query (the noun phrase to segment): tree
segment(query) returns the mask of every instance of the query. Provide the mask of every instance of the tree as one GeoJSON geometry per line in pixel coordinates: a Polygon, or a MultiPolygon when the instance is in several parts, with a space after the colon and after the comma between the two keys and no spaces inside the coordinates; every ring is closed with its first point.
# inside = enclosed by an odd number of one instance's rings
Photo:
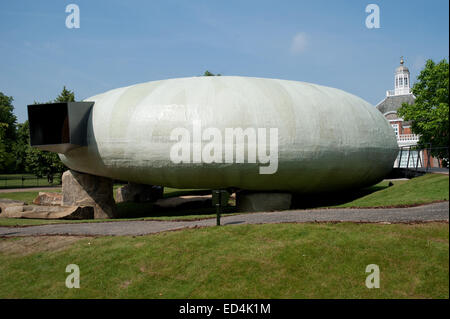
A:
{"type": "Polygon", "coordinates": [[[13,112],[14,108],[12,104],[13,98],[5,95],[0,91],[0,171],[4,172],[9,171],[13,168],[14,164],[14,157],[12,153],[12,149],[16,136],[16,123],[17,119],[13,112]]]}
{"type": "MultiPolygon", "coordinates": [[[[49,182],[53,182],[53,174],[61,174],[67,169],[60,159],[57,153],[45,151],[30,147],[29,146],[27,150],[26,163],[26,170],[33,173],[39,177],[46,176],[49,182]]],[[[75,96],[74,92],[69,90],[64,85],[63,89],[56,99],[51,102],[75,102],[75,96]]]]}
{"type": "Polygon", "coordinates": [[[5,132],[5,136],[4,138],[12,141],[15,139],[16,135],[15,127],[17,119],[13,112],[14,108],[12,104],[13,98],[5,95],[0,91],[0,123],[7,124],[4,126],[5,132]]]}
{"type": "Polygon", "coordinates": [[[66,86],[64,86],[62,91],[59,95],[54,101],[55,102],[74,102],[75,100],[75,96],[74,92],[66,89],[66,86]]]}
{"type": "Polygon", "coordinates": [[[433,60],[429,59],[417,79],[419,80],[413,85],[412,92],[416,98],[414,104],[410,104],[404,103],[398,111],[398,115],[402,117],[406,121],[412,121],[411,130],[416,134],[421,135],[418,144],[421,147],[427,147],[431,144],[432,147],[443,147],[439,149],[432,149],[431,155],[440,159],[444,159],[444,163],[448,161],[449,131],[449,63],[444,59],[436,64],[433,60]]]}
{"type": "Polygon", "coordinates": [[[204,76],[221,76],[221,74],[214,74],[210,72],[207,70],[206,70],[203,75],[204,76]]]}
{"type": "Polygon", "coordinates": [[[10,158],[7,151],[6,150],[6,146],[5,139],[7,124],[5,123],[0,123],[0,172],[5,170],[6,166],[9,164],[10,158]]]}
{"type": "Polygon", "coordinates": [[[27,152],[26,164],[27,171],[31,172],[39,177],[46,176],[49,183],[53,182],[53,174],[62,174],[66,169],[64,165],[61,161],[56,153],[45,151],[30,147],[27,152]]]}
{"type": "Polygon", "coordinates": [[[16,140],[13,146],[13,152],[15,159],[15,173],[22,173],[26,172],[26,166],[27,168],[26,160],[27,154],[30,147],[29,124],[28,119],[24,123],[20,123],[17,125],[16,140]]]}

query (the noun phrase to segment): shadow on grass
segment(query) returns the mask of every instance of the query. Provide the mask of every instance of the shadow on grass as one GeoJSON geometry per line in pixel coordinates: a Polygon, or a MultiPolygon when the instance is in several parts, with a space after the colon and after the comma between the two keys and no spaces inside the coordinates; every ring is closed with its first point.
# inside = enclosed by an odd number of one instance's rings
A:
{"type": "MultiPolygon", "coordinates": [[[[199,218],[209,215],[214,215],[216,212],[211,202],[211,198],[206,200],[188,202],[180,204],[175,207],[161,207],[154,203],[138,203],[130,202],[116,203],[118,218],[141,218],[145,217],[149,218],[154,217],[171,217],[175,216],[180,217],[187,216],[185,217],[199,216],[199,218]]],[[[202,194],[200,191],[189,192],[181,191],[182,195],[174,195],[173,193],[166,197],[167,198],[190,195],[190,196],[201,195],[206,195],[204,190],[202,194]]],[[[235,206],[223,207],[221,213],[231,213],[235,211],[235,206]]]]}
{"type": "MultiPolygon", "coordinates": [[[[118,218],[132,218],[171,217],[175,216],[191,218],[194,216],[202,217],[216,214],[210,198],[196,201],[190,201],[176,205],[176,207],[162,207],[154,203],[140,203],[126,202],[117,204],[118,218]]],[[[310,209],[314,208],[338,206],[387,188],[387,185],[375,185],[361,189],[358,189],[335,193],[310,194],[306,195],[298,194],[293,194],[293,197],[291,209],[310,209]]],[[[188,189],[182,190],[174,189],[164,194],[164,199],[176,198],[182,196],[199,196],[210,195],[212,190],[198,190],[188,189]]],[[[222,213],[236,213],[236,206],[229,206],[222,209],[222,213]]]]}
{"type": "MultiPolygon", "coordinates": [[[[187,202],[176,205],[176,207],[162,207],[154,203],[140,203],[126,202],[117,204],[118,218],[134,218],[169,217],[178,216],[182,218],[183,216],[188,217],[198,216],[200,218],[210,215],[214,215],[216,213],[210,198],[201,200],[187,202]]],[[[317,194],[302,195],[300,194],[293,194],[292,209],[307,209],[336,206],[344,204],[378,191],[385,189],[389,186],[374,185],[370,187],[337,193],[317,194]]],[[[171,192],[164,194],[164,199],[175,198],[182,196],[200,196],[212,194],[210,190],[175,190],[171,192]]],[[[222,209],[222,213],[236,213],[236,206],[229,206],[222,209]]]]}
{"type": "Polygon", "coordinates": [[[390,186],[386,186],[375,185],[361,189],[350,190],[342,192],[332,193],[311,194],[307,195],[297,194],[293,194],[292,209],[308,209],[324,207],[336,206],[344,204],[355,200],[373,193],[384,189],[390,186]]]}

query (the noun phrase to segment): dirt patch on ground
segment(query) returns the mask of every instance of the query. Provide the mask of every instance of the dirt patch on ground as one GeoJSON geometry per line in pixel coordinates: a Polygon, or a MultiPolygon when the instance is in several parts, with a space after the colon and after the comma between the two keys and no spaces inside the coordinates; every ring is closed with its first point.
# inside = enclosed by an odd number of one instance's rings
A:
{"type": "Polygon", "coordinates": [[[120,288],[124,289],[128,288],[128,286],[133,282],[130,280],[128,280],[124,282],[120,285],[120,288]]]}
{"type": "Polygon", "coordinates": [[[89,237],[75,236],[34,236],[32,237],[15,238],[7,239],[0,239],[0,252],[6,254],[11,254],[23,256],[39,252],[43,252],[52,251],[52,252],[61,251],[67,248],[75,243],[89,237]]]}

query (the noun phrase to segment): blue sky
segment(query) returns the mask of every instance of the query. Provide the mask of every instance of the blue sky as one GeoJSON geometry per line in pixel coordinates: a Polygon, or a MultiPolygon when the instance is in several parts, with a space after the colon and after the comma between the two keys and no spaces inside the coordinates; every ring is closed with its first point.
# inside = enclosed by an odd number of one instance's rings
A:
{"type": "Polygon", "coordinates": [[[393,70],[398,66],[400,56],[404,55],[414,81],[427,58],[438,60],[449,58],[449,0],[416,1],[412,0],[378,1],[373,0],[265,1],[204,0],[124,1],[113,0],[103,1],[72,0],[68,1],[28,1],[19,0],[0,2],[0,91],[14,98],[15,112],[20,123],[27,119],[26,105],[38,101],[43,102],[56,98],[64,85],[73,90],[79,100],[115,88],[153,80],[201,75],[205,70],[226,75],[265,77],[304,81],[339,88],[359,96],[375,105],[384,98],[386,90],[393,89],[393,70]],[[366,5],[374,3],[380,7],[381,28],[377,29],[366,29],[366,5]],[[65,25],[67,14],[64,9],[72,2],[80,7],[80,29],[68,29],[65,25]]]}

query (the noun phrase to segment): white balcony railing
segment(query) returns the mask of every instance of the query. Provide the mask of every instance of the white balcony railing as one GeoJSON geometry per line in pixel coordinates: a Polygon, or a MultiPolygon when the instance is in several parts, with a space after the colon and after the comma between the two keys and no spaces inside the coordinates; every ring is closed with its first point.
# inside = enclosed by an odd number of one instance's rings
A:
{"type": "Polygon", "coordinates": [[[402,135],[397,135],[397,143],[400,147],[403,146],[411,146],[416,145],[419,140],[419,135],[413,134],[400,134],[402,135]]]}
{"type": "Polygon", "coordinates": [[[386,91],[386,96],[394,96],[395,94],[395,90],[390,90],[386,91]]]}
{"type": "Polygon", "coordinates": [[[397,141],[406,142],[418,142],[419,140],[419,135],[415,134],[401,134],[397,136],[397,141]]]}
{"type": "Polygon", "coordinates": [[[386,95],[387,97],[391,96],[402,95],[406,95],[411,94],[411,92],[410,88],[400,88],[396,90],[388,90],[386,91],[386,95]]]}

